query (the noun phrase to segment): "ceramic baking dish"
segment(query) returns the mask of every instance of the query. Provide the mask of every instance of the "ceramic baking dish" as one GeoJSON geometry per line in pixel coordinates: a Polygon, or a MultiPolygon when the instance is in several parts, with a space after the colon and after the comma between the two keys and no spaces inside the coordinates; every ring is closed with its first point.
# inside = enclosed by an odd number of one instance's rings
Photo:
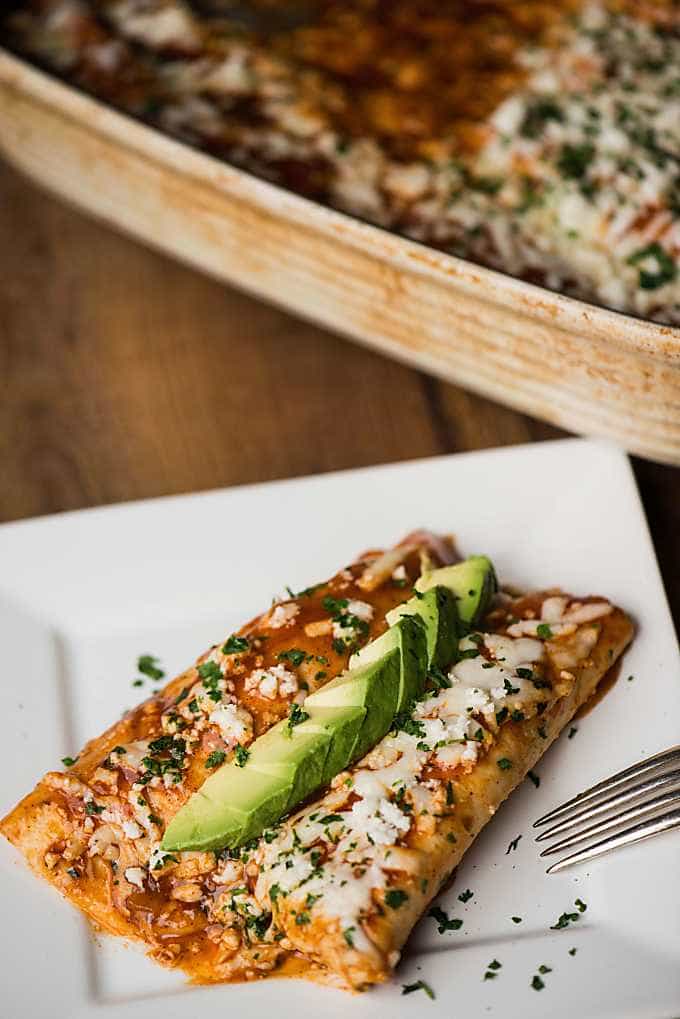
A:
{"type": "Polygon", "coordinates": [[[365,344],[474,391],[573,431],[612,438],[629,450],[656,460],[680,465],[680,329],[638,319],[572,299],[415,243],[290,193],[172,139],[71,88],[6,51],[0,49],[0,150],[11,163],[41,184],[113,226],[216,277],[276,303],[365,344]]]}

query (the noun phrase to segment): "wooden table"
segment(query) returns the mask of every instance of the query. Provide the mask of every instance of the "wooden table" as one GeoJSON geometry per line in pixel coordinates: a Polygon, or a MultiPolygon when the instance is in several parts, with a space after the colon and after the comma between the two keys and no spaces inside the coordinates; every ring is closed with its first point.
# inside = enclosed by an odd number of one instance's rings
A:
{"type": "MultiPolygon", "coordinates": [[[[394,362],[216,283],[109,231],[35,189],[6,167],[0,166],[0,402],[0,519],[6,520],[114,502],[555,437],[563,432],[394,362]]],[[[680,620],[680,471],[636,460],[636,470],[677,625],[680,620]]]]}

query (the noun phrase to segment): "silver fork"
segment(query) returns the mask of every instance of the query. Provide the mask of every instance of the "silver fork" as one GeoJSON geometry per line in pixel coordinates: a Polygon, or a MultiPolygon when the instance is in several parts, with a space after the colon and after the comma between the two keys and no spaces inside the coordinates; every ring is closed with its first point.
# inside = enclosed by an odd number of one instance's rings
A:
{"type": "Polygon", "coordinates": [[[542,851],[541,858],[560,852],[583,842],[591,843],[553,864],[546,870],[549,875],[577,863],[673,829],[680,827],[680,744],[641,761],[596,784],[538,819],[534,824],[535,829],[551,822],[557,822],[537,836],[536,841],[541,842],[554,838],[572,829],[571,833],[542,851]]]}

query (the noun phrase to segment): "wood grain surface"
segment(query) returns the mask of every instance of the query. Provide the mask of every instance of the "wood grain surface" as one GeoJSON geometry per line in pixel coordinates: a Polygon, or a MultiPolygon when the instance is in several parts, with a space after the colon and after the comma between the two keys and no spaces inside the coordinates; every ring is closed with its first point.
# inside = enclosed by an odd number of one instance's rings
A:
{"type": "MultiPolygon", "coordinates": [[[[565,433],[389,360],[206,278],[104,228],[37,190],[8,168],[0,164],[0,521],[114,502],[555,437],[565,433]]],[[[636,460],[635,467],[677,626],[680,620],[680,471],[636,460]]]]}

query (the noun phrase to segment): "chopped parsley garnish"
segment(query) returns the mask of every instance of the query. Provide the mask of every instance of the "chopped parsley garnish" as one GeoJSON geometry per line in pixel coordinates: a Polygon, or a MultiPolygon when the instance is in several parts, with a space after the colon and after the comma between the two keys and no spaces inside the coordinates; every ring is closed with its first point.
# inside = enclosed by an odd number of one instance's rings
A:
{"type": "Polygon", "coordinates": [[[484,975],[484,981],[488,980],[495,979],[498,973],[487,970],[484,975]]]}
{"type": "Polygon", "coordinates": [[[512,916],[511,919],[513,923],[518,924],[522,922],[522,918],[518,916],[512,916]]]}
{"type": "Polygon", "coordinates": [[[66,872],[74,879],[78,879],[79,878],[79,874],[77,870],[73,867],[69,868],[68,868],[66,872]]]}
{"type": "Polygon", "coordinates": [[[492,970],[497,970],[502,968],[502,964],[498,960],[494,959],[488,965],[487,969],[492,970]]]}
{"type": "Polygon", "coordinates": [[[571,913],[563,912],[557,920],[556,924],[552,925],[550,929],[555,930],[560,930],[568,927],[570,923],[578,921],[580,918],[580,913],[571,913]]]}
{"type": "Polygon", "coordinates": [[[633,253],[627,260],[628,264],[639,267],[638,286],[642,289],[655,289],[676,279],[678,274],[678,268],[676,262],[657,241],[633,253]],[[650,262],[654,262],[656,267],[655,271],[650,271],[650,262]]]}
{"type": "Polygon", "coordinates": [[[458,930],[463,926],[463,920],[458,918],[450,918],[446,912],[438,906],[434,906],[429,910],[427,915],[435,920],[438,926],[438,933],[441,934],[451,931],[458,930]]]}
{"type": "Polygon", "coordinates": [[[581,914],[587,910],[587,905],[579,898],[575,899],[575,904],[581,914]]]}
{"type": "Polygon", "coordinates": [[[62,763],[65,767],[71,767],[77,762],[79,758],[75,756],[75,758],[67,756],[61,759],[62,763]]]}
{"type": "Polygon", "coordinates": [[[164,670],[157,664],[160,660],[155,656],[146,654],[138,657],[137,668],[139,672],[153,680],[159,680],[165,676],[164,670]]]}
{"type": "Polygon", "coordinates": [[[595,147],[590,142],[577,145],[567,143],[562,146],[557,162],[557,166],[563,177],[570,179],[579,179],[583,177],[595,153],[595,147]]]}
{"type": "Polygon", "coordinates": [[[245,765],[250,755],[250,751],[239,743],[235,746],[234,757],[236,765],[241,768],[245,767],[245,765]]]}
{"type": "Polygon", "coordinates": [[[539,975],[534,975],[531,982],[531,987],[535,990],[539,991],[545,988],[545,984],[539,975]]]}
{"type": "Polygon", "coordinates": [[[524,714],[521,710],[513,710],[511,717],[513,721],[518,722],[522,721],[526,718],[524,714]]]}
{"type": "Polygon", "coordinates": [[[575,726],[571,726],[569,730],[568,735],[568,739],[572,739],[575,734],[577,734],[578,730],[579,729],[575,726]]]}
{"type": "Polygon", "coordinates": [[[280,660],[284,660],[289,661],[292,665],[297,667],[306,661],[311,661],[313,657],[312,655],[299,648],[292,648],[278,653],[276,657],[280,660]]]}
{"type": "Polygon", "coordinates": [[[474,893],[469,889],[468,889],[458,895],[458,899],[463,903],[467,902],[473,897],[474,893]]]}
{"type": "Polygon", "coordinates": [[[506,677],[503,684],[506,695],[513,695],[519,693],[519,687],[514,687],[510,680],[506,677]]]}
{"type": "Polygon", "coordinates": [[[504,707],[497,711],[495,716],[497,725],[501,724],[509,717],[509,711],[507,707],[504,707]]]}
{"type": "Polygon", "coordinates": [[[529,668],[517,667],[515,671],[518,676],[523,679],[532,680],[533,678],[533,670],[529,668]]]}
{"type": "Polygon", "coordinates": [[[455,795],[452,782],[449,779],[446,784],[446,805],[450,806],[455,804],[455,795]]]}
{"type": "Polygon", "coordinates": [[[514,839],[510,842],[506,851],[506,856],[512,851],[517,851],[518,844],[522,837],[521,833],[514,839]]]}
{"type": "Polygon", "coordinates": [[[320,819],[319,823],[325,826],[334,823],[343,821],[343,818],[341,814],[332,813],[327,815],[320,819]]]}
{"type": "Polygon", "coordinates": [[[398,889],[389,889],[385,894],[384,900],[387,906],[395,910],[400,908],[409,898],[408,894],[402,890],[398,889]]]}
{"type": "Polygon", "coordinates": [[[301,926],[309,924],[311,920],[309,913],[305,911],[297,913],[295,920],[296,926],[301,926]]]}
{"type": "Polygon", "coordinates": [[[323,608],[332,616],[337,616],[342,615],[347,608],[349,603],[347,598],[340,598],[338,599],[331,596],[325,596],[322,600],[323,608]]]}
{"type": "Polygon", "coordinates": [[[354,948],[354,934],[356,929],[353,925],[343,930],[343,937],[346,943],[350,948],[354,948]]]}
{"type": "Polygon", "coordinates": [[[143,686],[144,682],[144,680],[140,678],[136,679],[132,681],[132,686],[135,687],[139,687],[143,686]]]}
{"type": "Polygon", "coordinates": [[[176,698],[174,702],[176,705],[186,698],[191,688],[186,685],[181,691],[176,698]]]}
{"type": "Polygon", "coordinates": [[[401,731],[407,734],[421,738],[426,736],[425,728],[423,722],[412,718],[408,711],[395,715],[392,725],[392,732],[397,732],[401,731]]]}
{"type": "Polygon", "coordinates": [[[531,139],[537,139],[542,133],[547,121],[551,120],[559,122],[564,122],[564,114],[558,105],[551,98],[542,98],[530,104],[527,109],[520,127],[520,133],[525,137],[531,139]]]}
{"type": "Polygon", "coordinates": [[[548,966],[542,964],[538,968],[539,973],[543,975],[548,974],[546,973],[552,972],[552,968],[548,966]]]}
{"type": "Polygon", "coordinates": [[[553,632],[549,624],[545,623],[539,623],[536,632],[538,637],[542,639],[549,639],[553,636],[553,632]]]}
{"type": "Polygon", "coordinates": [[[508,758],[503,758],[497,759],[497,764],[500,770],[508,770],[512,768],[512,761],[508,758]]]}
{"type": "Polygon", "coordinates": [[[242,653],[248,651],[250,646],[247,638],[235,635],[231,635],[222,647],[223,654],[228,655],[242,653]]]}
{"type": "Polygon", "coordinates": [[[441,669],[437,667],[431,667],[427,675],[427,679],[431,687],[436,690],[446,689],[451,687],[451,681],[445,672],[441,669]]]}
{"type": "Polygon", "coordinates": [[[90,816],[102,814],[105,809],[105,807],[97,804],[92,801],[85,802],[85,813],[90,816]]]}
{"type": "Polygon", "coordinates": [[[537,789],[540,785],[540,777],[534,772],[530,770],[528,773],[528,777],[537,789]]]}
{"type": "Polygon", "coordinates": [[[576,947],[572,947],[571,949],[570,947],[568,954],[571,956],[575,956],[577,949],[576,947]]]}
{"type": "Polygon", "coordinates": [[[305,721],[310,717],[309,713],[304,710],[300,704],[294,702],[291,704],[286,728],[290,736],[294,727],[305,721]]]}
{"type": "Polygon", "coordinates": [[[431,987],[423,980],[419,980],[413,983],[402,985],[402,995],[406,995],[417,991],[422,990],[431,1000],[435,1000],[435,995],[431,987]]]}
{"type": "Polygon", "coordinates": [[[226,752],[219,750],[215,750],[210,753],[206,759],[205,766],[208,769],[213,769],[223,764],[226,759],[226,752]]]}
{"type": "Polygon", "coordinates": [[[197,667],[198,674],[207,690],[214,689],[216,685],[222,678],[222,673],[218,665],[213,660],[208,660],[197,667]]]}

